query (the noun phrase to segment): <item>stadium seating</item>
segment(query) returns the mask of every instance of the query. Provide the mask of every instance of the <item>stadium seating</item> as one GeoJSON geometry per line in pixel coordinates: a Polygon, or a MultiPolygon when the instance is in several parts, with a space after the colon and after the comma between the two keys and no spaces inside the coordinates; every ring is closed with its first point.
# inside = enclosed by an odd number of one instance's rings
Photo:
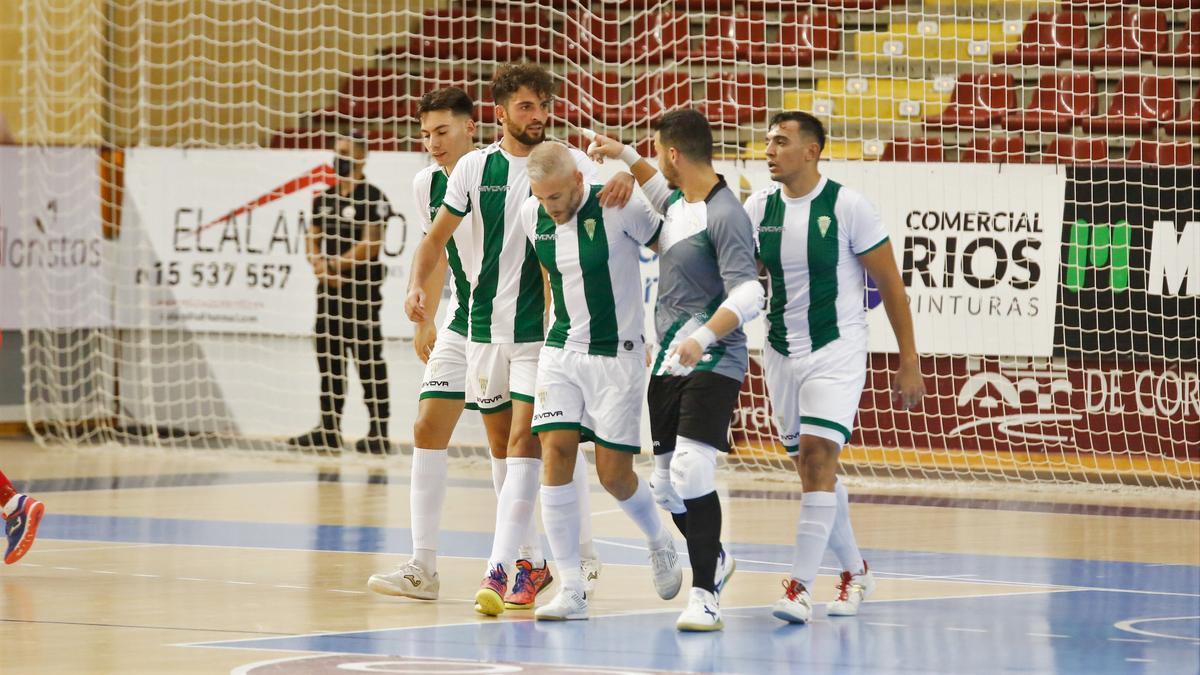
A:
{"type": "Polygon", "coordinates": [[[734,60],[747,60],[753,51],[762,51],[766,45],[766,23],[763,15],[754,15],[741,11],[711,18],[706,24],[704,34],[686,53],[676,54],[677,58],[703,61],[734,60]]]}
{"type": "Polygon", "coordinates": [[[886,32],[860,32],[857,37],[858,59],[865,61],[888,60],[903,60],[913,62],[941,61],[958,64],[989,63],[993,53],[1005,51],[1018,44],[1018,36],[1006,34],[1002,23],[982,21],[976,22],[961,21],[940,23],[930,22],[892,24],[886,32]]]}
{"type": "MultiPolygon", "coordinates": [[[[876,159],[876,157],[865,157],[862,141],[848,141],[827,139],[826,144],[821,156],[822,160],[853,160],[876,159]]],[[[762,160],[766,158],[766,143],[762,141],[754,141],[747,143],[739,158],[746,160],[762,160]]]]}
{"type": "Polygon", "coordinates": [[[1108,141],[1102,138],[1094,139],[1067,137],[1055,139],[1043,149],[1041,164],[1073,164],[1104,163],[1108,162],[1108,141]]]}
{"type": "Polygon", "coordinates": [[[369,69],[356,71],[342,81],[335,105],[314,112],[313,117],[320,120],[336,121],[397,120],[410,115],[405,97],[407,87],[405,74],[391,69],[369,69]]]}
{"type": "Polygon", "coordinates": [[[569,62],[585,64],[593,57],[599,58],[608,63],[618,63],[620,59],[619,51],[620,33],[619,16],[614,13],[595,14],[585,10],[570,13],[564,19],[562,35],[557,41],[556,57],[569,62]],[[611,45],[613,58],[608,59],[611,45]]]}
{"type": "Polygon", "coordinates": [[[831,116],[849,123],[889,123],[899,119],[935,116],[943,111],[948,103],[950,93],[936,91],[933,81],[884,78],[831,78],[818,81],[815,90],[786,92],[784,96],[784,109],[811,112],[822,118],[831,116]],[[913,103],[917,104],[917,110],[910,114],[903,111],[913,103]]]}
{"type": "Polygon", "coordinates": [[[545,63],[552,62],[553,44],[550,17],[537,8],[498,10],[491,21],[491,40],[485,40],[477,45],[470,45],[468,49],[468,58],[477,58],[485,60],[494,60],[500,63],[524,60],[545,63]]]}
{"type": "Polygon", "coordinates": [[[631,40],[606,47],[603,52],[604,61],[610,63],[631,61],[635,63],[649,65],[661,63],[665,59],[670,59],[689,48],[690,25],[686,14],[674,12],[650,12],[636,15],[631,23],[631,40]]]}
{"type": "Polygon", "coordinates": [[[1039,12],[1031,16],[1024,27],[1020,43],[1014,50],[993,54],[993,62],[997,64],[1010,65],[1031,65],[1052,66],[1071,57],[1075,51],[1086,49],[1088,41],[1088,24],[1086,14],[1082,12],[1039,12]]]}
{"type": "Polygon", "coordinates": [[[709,77],[705,82],[706,100],[698,108],[715,125],[738,125],[766,120],[767,111],[767,102],[766,79],[762,73],[718,73],[709,77]]]}
{"type": "Polygon", "coordinates": [[[468,15],[463,9],[449,9],[423,15],[421,22],[421,32],[419,37],[414,38],[410,44],[409,51],[429,59],[443,59],[447,60],[466,56],[466,49],[468,45],[479,42],[479,17],[473,14],[468,15]]]}
{"type": "Polygon", "coordinates": [[[1200,89],[1198,87],[1191,103],[1189,112],[1176,122],[1169,126],[1168,130],[1172,135],[1179,136],[1200,136],[1200,89]]]}
{"type": "Polygon", "coordinates": [[[1195,165],[1193,154],[1196,146],[1190,142],[1170,141],[1160,141],[1148,139],[1138,139],[1131,148],[1126,158],[1126,162],[1162,166],[1190,166],[1195,165]]]}
{"type": "Polygon", "coordinates": [[[576,126],[590,126],[594,123],[608,118],[610,109],[617,110],[621,109],[620,88],[621,81],[618,72],[599,72],[595,73],[573,70],[567,74],[561,95],[555,102],[554,116],[576,126]]]}
{"type": "MultiPolygon", "coordinates": [[[[417,100],[422,93],[453,85],[461,88],[476,102],[476,120],[489,124],[495,122],[494,106],[490,89],[490,79],[486,79],[465,66],[457,66],[425,71],[420,91],[413,94],[417,100]]],[[[412,112],[415,118],[416,99],[412,105],[412,112]]]]}
{"type": "Polygon", "coordinates": [[[631,125],[647,126],[657,121],[664,113],[676,108],[688,106],[691,102],[690,90],[691,86],[688,75],[680,72],[657,72],[643,74],[632,79],[631,85],[625,85],[632,91],[629,99],[616,105],[607,106],[601,119],[608,125],[631,125]]]}
{"type": "Polygon", "coordinates": [[[942,162],[944,158],[944,150],[942,141],[938,138],[897,138],[888,142],[881,157],[882,161],[913,162],[942,162]]]}
{"type": "Polygon", "coordinates": [[[1143,60],[1153,58],[1168,51],[1169,33],[1166,17],[1162,12],[1148,10],[1138,11],[1116,11],[1108,19],[1101,42],[1093,47],[1078,51],[1072,57],[1074,64],[1082,66],[1135,66],[1143,60]]]}
{"type": "Polygon", "coordinates": [[[325,150],[333,148],[336,137],[334,133],[324,129],[302,128],[286,128],[274,134],[269,141],[269,147],[275,149],[301,149],[305,150],[320,149],[325,150]]]}
{"type": "Polygon", "coordinates": [[[1200,67],[1200,7],[1192,15],[1187,28],[1174,48],[1168,53],[1161,53],[1155,56],[1155,64],[1165,67],[1186,68],[1195,69],[1200,67]]]}
{"type": "Polygon", "coordinates": [[[1016,107],[1016,96],[1013,76],[999,73],[990,74],[968,74],[960,75],[948,106],[942,113],[927,118],[925,122],[926,128],[988,128],[1000,120],[1003,115],[1016,107]]]}
{"type": "Polygon", "coordinates": [[[760,48],[752,48],[748,57],[751,63],[786,66],[810,66],[814,60],[835,59],[841,46],[841,28],[836,15],[828,12],[793,12],[784,15],[779,25],[779,35],[775,41],[760,48]]]}
{"type": "Polygon", "coordinates": [[[973,138],[969,145],[962,150],[959,161],[971,163],[1025,163],[1025,144],[1023,138],[1019,136],[985,136],[973,138]]]}
{"type": "Polygon", "coordinates": [[[1176,119],[1177,101],[1176,81],[1172,78],[1148,75],[1125,75],[1122,79],[1106,113],[1100,116],[1084,119],[1081,125],[1084,130],[1092,133],[1124,135],[1143,135],[1176,119]]]}
{"type": "Polygon", "coordinates": [[[1049,73],[1041,76],[1031,102],[1025,109],[1010,113],[1004,117],[1003,124],[1010,131],[1066,131],[1078,122],[1094,114],[1097,106],[1096,79],[1091,74],[1049,73]]]}

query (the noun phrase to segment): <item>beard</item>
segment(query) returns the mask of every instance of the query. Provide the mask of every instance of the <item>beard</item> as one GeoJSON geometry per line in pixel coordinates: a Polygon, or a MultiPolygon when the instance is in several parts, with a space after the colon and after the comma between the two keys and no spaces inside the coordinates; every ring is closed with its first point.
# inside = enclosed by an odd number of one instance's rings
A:
{"type": "Polygon", "coordinates": [[[529,125],[518,130],[510,130],[510,133],[514,139],[527,146],[531,146],[536,145],[544,141],[546,137],[544,125],[535,132],[530,132],[529,125]]]}

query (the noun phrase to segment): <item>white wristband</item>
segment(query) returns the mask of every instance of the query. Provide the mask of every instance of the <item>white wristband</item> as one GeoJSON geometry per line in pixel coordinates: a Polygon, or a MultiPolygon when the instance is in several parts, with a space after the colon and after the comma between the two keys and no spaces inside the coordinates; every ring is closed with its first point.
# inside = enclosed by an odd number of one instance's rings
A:
{"type": "Polygon", "coordinates": [[[626,164],[626,165],[631,167],[640,161],[642,158],[633,145],[626,145],[618,158],[626,164]]]}
{"type": "Polygon", "coordinates": [[[706,326],[703,325],[691,333],[689,337],[699,343],[702,351],[707,349],[713,343],[717,340],[715,333],[706,326]]]}

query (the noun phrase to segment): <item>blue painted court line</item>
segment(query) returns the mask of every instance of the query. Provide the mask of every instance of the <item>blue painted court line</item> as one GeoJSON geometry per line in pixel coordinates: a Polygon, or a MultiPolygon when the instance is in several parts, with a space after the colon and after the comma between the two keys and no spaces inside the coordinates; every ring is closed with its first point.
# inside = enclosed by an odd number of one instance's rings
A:
{"type": "MultiPolygon", "coordinates": [[[[365,475],[359,472],[344,473],[326,468],[312,471],[276,472],[218,472],[38,479],[15,483],[17,489],[30,494],[61,492],[283,483],[314,483],[386,485],[409,485],[408,474],[372,469],[365,475]]],[[[972,498],[877,494],[852,491],[849,497],[851,503],[1049,513],[1079,515],[1200,520],[1200,509],[1170,509],[1101,504],[1089,504],[972,498]]],[[[799,503],[801,492],[797,490],[772,490],[735,488],[723,491],[722,496],[737,499],[793,501],[799,503]]],[[[447,482],[450,487],[493,488],[489,479],[464,479],[451,477],[447,482]]],[[[591,492],[604,492],[598,485],[592,485],[591,492]]]]}
{"type": "MultiPolygon", "coordinates": [[[[47,539],[352,552],[402,555],[411,553],[411,534],[406,528],[99,516],[48,513],[38,534],[47,539]]],[[[927,576],[966,576],[963,581],[992,580],[1009,583],[1081,586],[1153,592],[1200,593],[1200,566],[1174,565],[1150,565],[1138,563],[963,554],[877,549],[864,549],[864,556],[881,575],[927,576]]],[[[731,542],[727,544],[742,571],[777,572],[782,577],[791,567],[792,546],[731,542]]],[[[490,553],[490,532],[442,531],[439,551],[441,555],[484,559],[490,553]]],[[[603,561],[617,564],[648,565],[644,541],[614,538],[597,540],[603,561]]],[[[835,560],[829,555],[825,564],[832,568],[835,560]]]]}
{"type": "Polygon", "coordinates": [[[599,617],[577,622],[552,622],[480,620],[469,624],[201,643],[206,647],[386,655],[419,658],[465,658],[479,661],[731,673],[910,673],[915,672],[982,673],[1013,671],[1073,673],[1195,673],[1200,667],[1200,599],[1088,591],[1071,592],[866,603],[858,617],[827,618],[818,606],[818,621],[806,626],[790,626],[771,617],[767,608],[727,609],[726,630],[715,634],[681,634],[673,627],[677,610],[599,617]],[[1153,635],[1117,629],[1116,623],[1131,620],[1153,635]]]}

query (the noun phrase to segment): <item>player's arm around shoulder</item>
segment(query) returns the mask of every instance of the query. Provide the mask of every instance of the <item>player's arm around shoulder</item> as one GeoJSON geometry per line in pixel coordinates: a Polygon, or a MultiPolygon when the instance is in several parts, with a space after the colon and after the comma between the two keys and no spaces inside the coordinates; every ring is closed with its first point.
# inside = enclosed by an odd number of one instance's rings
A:
{"type": "Polygon", "coordinates": [[[618,218],[622,232],[640,246],[644,246],[657,252],[657,241],[661,232],[662,224],[661,218],[652,210],[647,202],[635,193],[624,207],[605,210],[610,211],[618,218]]]}

